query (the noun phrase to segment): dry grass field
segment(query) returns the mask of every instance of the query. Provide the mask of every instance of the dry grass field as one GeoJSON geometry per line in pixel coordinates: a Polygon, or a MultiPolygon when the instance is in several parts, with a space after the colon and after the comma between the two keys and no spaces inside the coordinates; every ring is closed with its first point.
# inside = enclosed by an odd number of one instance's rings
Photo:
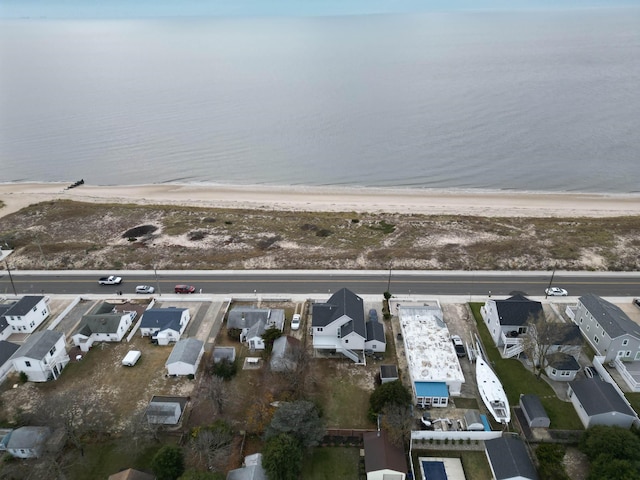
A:
{"type": "Polygon", "coordinates": [[[592,218],[510,218],[443,215],[428,215],[250,210],[148,205],[83,203],[60,200],[36,204],[0,218],[0,241],[16,249],[11,258],[12,267],[18,269],[152,269],[155,264],[160,269],[385,269],[391,265],[398,269],[491,270],[540,270],[556,268],[566,270],[629,271],[640,269],[640,217],[592,218]]]}

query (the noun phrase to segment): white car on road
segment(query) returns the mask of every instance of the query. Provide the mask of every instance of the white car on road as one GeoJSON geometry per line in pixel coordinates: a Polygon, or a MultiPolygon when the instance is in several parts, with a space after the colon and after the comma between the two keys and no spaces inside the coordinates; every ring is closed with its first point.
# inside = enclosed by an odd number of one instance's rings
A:
{"type": "Polygon", "coordinates": [[[122,283],[122,278],[118,276],[110,275],[112,276],[104,277],[99,279],[98,282],[101,285],[117,285],[121,283],[122,283]]]}
{"type": "Polygon", "coordinates": [[[137,285],[135,289],[136,293],[143,294],[153,294],[155,290],[156,289],[152,286],[146,285],[137,285]]]}
{"type": "Polygon", "coordinates": [[[568,294],[567,290],[557,287],[550,287],[545,290],[546,295],[549,296],[567,296],[568,294]]]}

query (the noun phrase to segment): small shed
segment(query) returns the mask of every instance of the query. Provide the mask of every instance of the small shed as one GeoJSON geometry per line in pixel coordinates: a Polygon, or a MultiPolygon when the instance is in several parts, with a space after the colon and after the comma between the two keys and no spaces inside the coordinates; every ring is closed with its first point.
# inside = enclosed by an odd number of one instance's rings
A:
{"type": "Polygon", "coordinates": [[[549,428],[550,424],[550,420],[538,396],[533,394],[526,394],[520,396],[519,404],[530,428],[549,428]]]}
{"type": "Polygon", "coordinates": [[[464,420],[467,431],[484,431],[485,427],[479,412],[478,410],[467,410],[464,415],[464,420]]]}
{"type": "Polygon", "coordinates": [[[148,423],[154,425],[176,425],[179,423],[188,401],[186,397],[153,396],[147,407],[145,414],[148,423]]]}
{"type": "Polygon", "coordinates": [[[394,381],[399,379],[398,369],[396,365],[380,365],[380,375],[381,383],[386,383],[394,381]]]}

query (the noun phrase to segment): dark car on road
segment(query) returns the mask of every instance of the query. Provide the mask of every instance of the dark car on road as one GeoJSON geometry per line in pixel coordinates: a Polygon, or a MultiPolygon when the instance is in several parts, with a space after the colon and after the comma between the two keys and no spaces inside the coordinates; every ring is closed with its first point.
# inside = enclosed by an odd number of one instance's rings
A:
{"type": "Polygon", "coordinates": [[[196,289],[194,286],[188,285],[176,285],[175,288],[175,293],[186,294],[190,294],[195,293],[196,289]]]}

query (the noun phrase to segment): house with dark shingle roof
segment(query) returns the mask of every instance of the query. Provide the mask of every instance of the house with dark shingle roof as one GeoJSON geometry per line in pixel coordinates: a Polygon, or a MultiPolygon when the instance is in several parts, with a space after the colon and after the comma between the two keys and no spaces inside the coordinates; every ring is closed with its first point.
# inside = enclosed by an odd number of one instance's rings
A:
{"type": "Polygon", "coordinates": [[[285,324],[285,313],[283,309],[270,309],[251,307],[235,307],[228,313],[227,320],[227,329],[235,328],[241,330],[240,341],[247,344],[248,347],[253,350],[263,350],[265,347],[264,341],[262,337],[266,331],[271,328],[275,328],[282,332],[285,324]]]}
{"type": "Polygon", "coordinates": [[[595,378],[570,382],[568,389],[568,394],[577,413],[585,428],[596,425],[619,426],[625,428],[629,428],[638,420],[635,412],[612,384],[595,378]]]}
{"type": "Polygon", "coordinates": [[[143,337],[150,337],[160,345],[168,345],[169,343],[179,341],[187,326],[190,320],[189,308],[182,308],[170,307],[168,308],[152,308],[145,311],[142,316],[139,329],[143,337]]]}
{"type": "Polygon", "coordinates": [[[364,363],[364,356],[365,342],[367,337],[365,323],[363,299],[344,287],[333,294],[326,303],[317,303],[312,306],[312,325],[313,345],[314,349],[318,350],[341,353],[357,363],[364,363]]]}
{"type": "Polygon", "coordinates": [[[11,361],[12,357],[19,348],[19,345],[13,343],[8,341],[0,340],[0,384],[5,380],[7,376],[14,368],[12,360],[11,361]]]}
{"type": "Polygon", "coordinates": [[[28,380],[34,382],[44,382],[57,379],[64,368],[69,362],[69,357],[66,351],[66,341],[64,333],[51,330],[45,330],[30,335],[20,348],[13,355],[12,360],[15,370],[20,373],[24,373],[28,376],[28,380]]]}
{"type": "Polygon", "coordinates": [[[581,368],[575,357],[567,353],[561,352],[555,352],[546,355],[547,365],[545,368],[545,372],[550,379],[557,381],[573,381],[581,368]]]}
{"type": "Polygon", "coordinates": [[[7,340],[13,331],[7,320],[4,315],[6,311],[10,309],[15,302],[10,302],[12,303],[0,304],[0,340],[7,340]]]}
{"type": "Polygon", "coordinates": [[[134,311],[126,312],[117,312],[114,305],[108,302],[102,302],[92,309],[88,314],[83,316],[76,333],[72,335],[74,345],[80,347],[81,351],[86,352],[97,342],[120,342],[131,326],[138,313],[134,311]]]}
{"type": "Polygon", "coordinates": [[[629,318],[619,307],[593,294],[586,294],[578,299],[574,321],[579,327],[585,339],[599,355],[605,357],[604,363],[618,358],[624,361],[633,361],[640,360],[640,326],[629,318]]]}
{"type": "Polygon", "coordinates": [[[533,464],[523,441],[516,437],[511,435],[505,436],[485,441],[485,449],[494,480],[538,480],[537,472],[533,464]]]}
{"type": "Polygon", "coordinates": [[[481,310],[482,317],[496,346],[500,347],[506,344],[509,338],[514,339],[521,336],[527,332],[527,325],[530,320],[540,317],[543,313],[542,305],[540,302],[531,300],[522,295],[518,294],[504,300],[500,300],[488,299],[481,310]]]}
{"type": "Polygon", "coordinates": [[[4,312],[4,317],[10,326],[13,333],[32,333],[48,318],[50,312],[46,297],[42,296],[24,296],[4,312]]]}
{"type": "Polygon", "coordinates": [[[402,449],[392,444],[389,440],[385,431],[376,431],[363,433],[363,442],[365,457],[365,471],[367,475],[367,480],[387,479],[402,480],[406,479],[407,469],[407,459],[402,449]]]}
{"type": "Polygon", "coordinates": [[[366,334],[365,349],[375,352],[386,352],[386,342],[384,326],[379,320],[371,319],[366,322],[366,334]]]}

